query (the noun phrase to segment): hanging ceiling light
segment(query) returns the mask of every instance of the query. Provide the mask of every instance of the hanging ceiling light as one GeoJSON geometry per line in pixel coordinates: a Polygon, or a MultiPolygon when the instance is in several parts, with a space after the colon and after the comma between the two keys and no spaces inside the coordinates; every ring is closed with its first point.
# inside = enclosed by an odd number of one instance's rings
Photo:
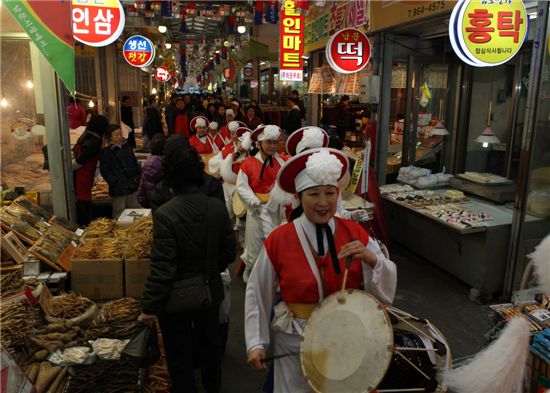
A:
{"type": "Polygon", "coordinates": [[[482,132],[475,140],[477,143],[481,143],[483,148],[488,148],[490,144],[501,143],[494,133],[491,127],[492,109],[493,103],[492,99],[493,95],[493,84],[494,72],[492,70],[490,95],[489,106],[487,122],[487,126],[482,132]]]}
{"type": "Polygon", "coordinates": [[[244,34],[246,31],[246,27],[243,25],[239,25],[237,28],[237,32],[240,34],[244,34]]]}
{"type": "Polygon", "coordinates": [[[34,86],[33,82],[29,80],[26,82],[26,86],[28,89],[32,89],[34,86]]]}
{"type": "Polygon", "coordinates": [[[8,101],[4,98],[2,98],[0,102],[0,106],[3,108],[7,108],[8,106],[8,101]]]}
{"type": "Polygon", "coordinates": [[[431,135],[447,136],[449,133],[444,124],[443,115],[443,99],[440,99],[439,114],[439,120],[434,127],[431,132],[431,135]]]}
{"type": "Polygon", "coordinates": [[[158,31],[163,34],[167,32],[167,27],[164,25],[159,25],[158,27],[158,31]]]}
{"type": "Polygon", "coordinates": [[[88,105],[90,108],[94,108],[95,106],[95,104],[92,99],[91,99],[88,104],[88,105]]]}
{"type": "Polygon", "coordinates": [[[156,93],[157,95],[157,90],[154,86],[151,91],[151,94],[155,95],[156,93]]]}
{"type": "Polygon", "coordinates": [[[167,49],[171,49],[172,45],[171,43],[165,43],[165,48],[167,49]]]}

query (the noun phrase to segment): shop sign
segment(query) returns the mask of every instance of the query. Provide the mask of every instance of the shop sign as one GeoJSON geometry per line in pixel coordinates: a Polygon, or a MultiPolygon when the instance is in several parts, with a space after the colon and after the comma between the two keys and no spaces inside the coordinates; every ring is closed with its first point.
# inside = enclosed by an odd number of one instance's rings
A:
{"type": "MultiPolygon", "coordinates": [[[[370,31],[377,31],[409,22],[427,18],[450,12],[457,1],[453,0],[427,1],[403,0],[395,1],[370,1],[370,31]]],[[[487,2],[499,0],[484,0],[487,2]]]]}
{"type": "Polygon", "coordinates": [[[31,128],[35,122],[33,120],[25,118],[18,118],[11,126],[11,134],[15,139],[24,140],[31,136],[31,128]]]}
{"type": "Polygon", "coordinates": [[[326,47],[326,57],[329,64],[333,69],[340,73],[348,74],[357,72],[363,69],[367,65],[370,58],[371,52],[370,42],[364,33],[356,29],[347,28],[339,31],[330,38],[326,47]]]}
{"type": "Polygon", "coordinates": [[[71,24],[67,22],[71,17],[71,6],[70,2],[56,1],[3,1],[3,4],[26,33],[65,84],[71,95],[76,94],[75,80],[74,41],[71,24]]]}
{"type": "Polygon", "coordinates": [[[320,9],[316,12],[313,10],[310,11],[306,20],[305,35],[305,52],[309,52],[316,49],[323,47],[330,36],[339,30],[348,27],[355,28],[353,27],[368,26],[369,22],[369,0],[351,0],[349,1],[342,1],[335,2],[320,9]]]}
{"type": "Polygon", "coordinates": [[[123,8],[119,0],[72,0],[72,17],[73,35],[75,39],[87,45],[91,46],[100,47],[109,45],[119,37],[123,30],[125,22],[125,17],[123,8]]]}
{"type": "Polygon", "coordinates": [[[123,56],[130,66],[141,67],[146,67],[152,63],[155,57],[155,47],[152,42],[152,41],[145,37],[140,35],[135,35],[128,38],[123,45],[123,56]]]}
{"type": "Polygon", "coordinates": [[[167,82],[171,79],[171,75],[166,67],[162,66],[159,66],[155,71],[155,78],[159,81],[163,83],[167,82]]]}
{"type": "Polygon", "coordinates": [[[279,71],[279,79],[283,81],[303,81],[303,61],[302,57],[304,52],[304,35],[305,19],[302,13],[297,10],[295,0],[285,0],[283,10],[281,14],[280,32],[279,71]]]}
{"type": "Polygon", "coordinates": [[[484,67],[497,66],[505,63],[515,56],[520,49],[527,36],[529,19],[523,1],[519,0],[461,0],[453,10],[449,23],[449,35],[452,46],[457,56],[467,64],[478,67],[484,67]]]}

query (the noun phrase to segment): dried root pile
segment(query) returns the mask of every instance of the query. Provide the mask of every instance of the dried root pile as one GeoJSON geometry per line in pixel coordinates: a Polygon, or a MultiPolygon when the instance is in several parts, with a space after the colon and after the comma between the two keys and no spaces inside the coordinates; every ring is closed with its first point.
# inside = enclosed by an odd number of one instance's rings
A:
{"type": "Polygon", "coordinates": [[[102,323],[131,322],[135,322],[141,313],[141,308],[138,300],[128,297],[127,297],[112,301],[103,305],[102,310],[98,317],[98,321],[102,323]]]}
{"type": "Polygon", "coordinates": [[[53,297],[41,303],[44,311],[48,316],[63,319],[69,319],[77,317],[81,315],[89,309],[94,303],[90,300],[74,293],[71,293],[53,297]]]}
{"type": "Polygon", "coordinates": [[[23,273],[23,269],[17,269],[12,272],[3,274],[0,277],[0,297],[4,297],[16,293],[21,292],[24,288],[23,273]]]}
{"type": "Polygon", "coordinates": [[[137,220],[128,228],[127,241],[125,252],[125,257],[129,259],[145,259],[149,258],[152,239],[152,227],[153,223],[151,215],[148,217],[144,217],[137,220]]]}
{"type": "Polygon", "coordinates": [[[73,259],[118,259],[122,258],[126,240],[117,238],[93,238],[84,240],[73,255],[73,259]]]}
{"type": "Polygon", "coordinates": [[[110,237],[113,231],[114,225],[114,221],[106,218],[101,218],[95,220],[91,222],[85,230],[82,238],[101,238],[110,237]]]}
{"type": "Polygon", "coordinates": [[[139,379],[139,369],[130,366],[117,361],[104,361],[98,360],[93,365],[80,367],[74,367],[74,374],[70,377],[67,388],[67,393],[115,393],[140,392],[139,379]]]}
{"type": "Polygon", "coordinates": [[[35,306],[18,304],[13,303],[0,307],[0,341],[5,349],[14,357],[17,351],[25,345],[25,336],[29,336],[34,327],[40,320],[39,308],[35,306]]]}

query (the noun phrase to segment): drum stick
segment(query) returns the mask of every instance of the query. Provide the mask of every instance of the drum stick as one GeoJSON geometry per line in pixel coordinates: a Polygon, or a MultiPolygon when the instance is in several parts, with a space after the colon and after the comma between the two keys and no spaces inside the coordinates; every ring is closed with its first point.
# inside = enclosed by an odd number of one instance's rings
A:
{"type": "Polygon", "coordinates": [[[352,256],[348,256],[346,259],[346,262],[344,275],[341,289],[342,291],[345,290],[346,286],[349,269],[352,261],[352,256]]]}
{"type": "Polygon", "coordinates": [[[299,355],[299,353],[285,353],[287,354],[282,354],[276,355],[262,359],[260,361],[261,363],[265,363],[282,358],[286,357],[295,356],[299,355]]]}
{"type": "Polygon", "coordinates": [[[401,353],[397,351],[393,352],[395,353],[401,357],[404,360],[412,367],[428,380],[431,380],[431,378],[421,370],[405,356],[401,353]]]}

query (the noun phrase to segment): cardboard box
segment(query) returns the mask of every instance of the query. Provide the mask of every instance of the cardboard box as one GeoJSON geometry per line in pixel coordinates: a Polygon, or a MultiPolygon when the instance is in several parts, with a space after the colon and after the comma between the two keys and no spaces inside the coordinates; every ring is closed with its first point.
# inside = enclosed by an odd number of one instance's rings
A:
{"type": "Polygon", "coordinates": [[[120,227],[125,227],[130,225],[140,218],[147,217],[151,215],[151,209],[125,209],[121,214],[116,223],[117,227],[122,228],[120,227]]]}
{"type": "Polygon", "coordinates": [[[150,259],[125,259],[125,296],[137,298],[141,298],[145,285],[150,273],[150,259]]]}
{"type": "Polygon", "coordinates": [[[71,281],[71,287],[73,291],[81,294],[93,300],[103,300],[120,298],[124,296],[124,266],[122,260],[72,260],[71,281]]]}

